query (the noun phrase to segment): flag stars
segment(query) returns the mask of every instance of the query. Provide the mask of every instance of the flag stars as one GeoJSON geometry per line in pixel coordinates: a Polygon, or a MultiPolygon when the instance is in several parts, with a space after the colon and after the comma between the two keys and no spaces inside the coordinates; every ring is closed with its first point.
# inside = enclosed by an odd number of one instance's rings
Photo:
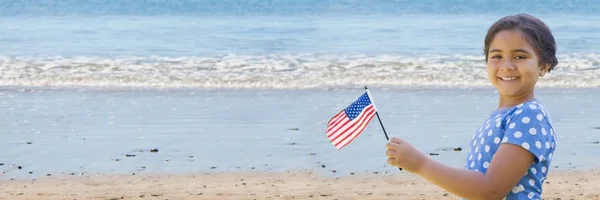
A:
{"type": "Polygon", "coordinates": [[[350,120],[352,120],[357,117],[364,108],[371,104],[371,103],[367,94],[368,93],[364,93],[361,97],[350,105],[346,110],[346,112],[350,120]]]}

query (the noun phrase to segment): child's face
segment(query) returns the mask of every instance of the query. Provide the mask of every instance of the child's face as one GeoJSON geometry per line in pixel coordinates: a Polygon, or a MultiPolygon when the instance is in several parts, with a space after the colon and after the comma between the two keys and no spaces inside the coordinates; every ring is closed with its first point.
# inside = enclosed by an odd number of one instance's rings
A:
{"type": "Polygon", "coordinates": [[[539,59],[532,46],[528,44],[520,30],[515,29],[513,30],[504,30],[497,33],[491,42],[488,54],[488,60],[487,65],[488,73],[488,77],[490,81],[496,88],[500,94],[505,97],[520,97],[531,94],[539,76],[545,75],[546,70],[540,68],[539,59]]]}

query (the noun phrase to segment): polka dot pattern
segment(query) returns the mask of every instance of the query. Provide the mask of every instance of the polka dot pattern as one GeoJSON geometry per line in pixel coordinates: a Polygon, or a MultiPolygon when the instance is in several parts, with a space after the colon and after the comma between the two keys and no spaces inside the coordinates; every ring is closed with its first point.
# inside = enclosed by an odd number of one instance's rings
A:
{"type": "Polygon", "coordinates": [[[517,131],[514,133],[514,138],[518,138],[517,139],[522,137],[523,134],[521,133],[523,132],[517,131]]]}
{"type": "Polygon", "coordinates": [[[529,181],[528,181],[530,185],[531,186],[535,186],[535,181],[533,179],[529,179],[529,181]]]}
{"type": "Polygon", "coordinates": [[[530,147],[528,142],[524,142],[520,145],[527,150],[529,150],[530,147]]]}
{"type": "Polygon", "coordinates": [[[535,157],[535,161],[530,167],[519,182],[506,197],[507,200],[520,199],[542,199],[540,191],[548,172],[550,164],[556,144],[556,137],[548,113],[539,100],[535,99],[513,107],[494,111],[490,116],[481,126],[477,128],[469,144],[471,144],[465,168],[474,171],[485,173],[490,166],[491,161],[501,145],[508,144],[512,144],[524,149],[530,153],[535,157]]]}
{"type": "Polygon", "coordinates": [[[531,135],[536,135],[537,133],[537,129],[535,128],[531,128],[530,127],[529,132],[531,135]]]}

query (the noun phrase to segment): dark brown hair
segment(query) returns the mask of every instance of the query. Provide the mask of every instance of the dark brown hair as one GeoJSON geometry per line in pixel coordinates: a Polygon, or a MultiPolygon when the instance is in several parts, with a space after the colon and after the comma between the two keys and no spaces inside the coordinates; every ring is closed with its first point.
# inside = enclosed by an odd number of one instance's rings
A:
{"type": "Polygon", "coordinates": [[[485,43],[484,53],[486,64],[488,60],[488,51],[493,38],[499,32],[503,30],[519,29],[525,36],[525,40],[532,46],[538,56],[540,66],[544,64],[550,65],[548,72],[551,72],[558,63],[556,56],[556,45],[554,37],[546,24],[537,18],[527,14],[518,14],[516,15],[511,15],[503,17],[490,26],[486,35],[484,43],[485,43]]]}

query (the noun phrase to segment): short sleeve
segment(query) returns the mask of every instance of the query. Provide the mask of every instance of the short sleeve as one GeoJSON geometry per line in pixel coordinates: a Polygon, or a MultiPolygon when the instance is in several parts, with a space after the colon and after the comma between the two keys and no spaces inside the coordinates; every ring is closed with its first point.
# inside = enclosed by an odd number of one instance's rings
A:
{"type": "Polygon", "coordinates": [[[554,145],[553,144],[552,128],[546,115],[536,104],[526,104],[521,106],[520,106],[511,114],[507,115],[507,122],[504,131],[504,135],[502,143],[507,143],[517,145],[527,150],[534,155],[536,164],[546,160],[554,145]]]}

